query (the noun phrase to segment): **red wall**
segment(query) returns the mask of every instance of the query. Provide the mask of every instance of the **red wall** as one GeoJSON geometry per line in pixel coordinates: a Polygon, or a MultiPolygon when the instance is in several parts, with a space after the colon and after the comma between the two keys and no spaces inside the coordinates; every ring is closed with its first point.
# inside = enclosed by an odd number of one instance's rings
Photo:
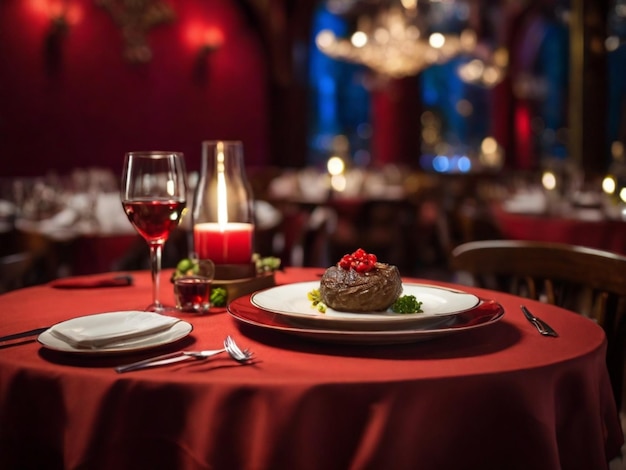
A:
{"type": "Polygon", "coordinates": [[[46,36],[51,26],[50,11],[62,4],[62,0],[1,0],[0,5],[0,177],[43,175],[51,170],[63,174],[75,167],[100,166],[120,172],[124,152],[131,150],[179,150],[185,153],[189,170],[199,169],[201,141],[215,138],[243,140],[246,151],[246,164],[261,165],[268,160],[268,92],[266,60],[256,32],[248,22],[238,2],[231,0],[165,0],[175,10],[176,18],[172,23],[157,26],[148,32],[148,41],[153,53],[152,61],[144,64],[132,64],[123,59],[123,35],[107,11],[92,0],[67,0],[69,29],[58,43],[57,55],[44,52],[46,36]],[[204,75],[197,65],[200,38],[206,28],[215,28],[223,37],[221,48],[206,57],[204,75]]]}

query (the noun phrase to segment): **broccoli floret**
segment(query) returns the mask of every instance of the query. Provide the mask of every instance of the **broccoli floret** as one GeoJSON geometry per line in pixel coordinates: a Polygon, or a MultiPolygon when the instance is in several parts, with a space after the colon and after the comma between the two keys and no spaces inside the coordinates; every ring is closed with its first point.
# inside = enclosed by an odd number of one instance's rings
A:
{"type": "Polygon", "coordinates": [[[423,311],[421,308],[422,302],[417,300],[415,296],[411,295],[405,295],[400,297],[395,301],[391,307],[391,310],[396,313],[422,313],[423,311]]]}
{"type": "Polygon", "coordinates": [[[215,287],[211,289],[210,301],[211,305],[217,307],[222,307],[226,306],[227,302],[227,292],[225,288],[219,287],[215,287]]]}

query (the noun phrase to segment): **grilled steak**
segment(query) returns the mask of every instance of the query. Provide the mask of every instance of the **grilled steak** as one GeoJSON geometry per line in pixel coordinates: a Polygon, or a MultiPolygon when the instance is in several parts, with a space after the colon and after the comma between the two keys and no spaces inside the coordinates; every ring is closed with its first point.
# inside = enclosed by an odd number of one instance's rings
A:
{"type": "Polygon", "coordinates": [[[334,265],[326,270],[320,282],[320,295],[324,303],[329,307],[338,311],[355,312],[367,312],[384,311],[394,303],[402,293],[402,284],[400,274],[396,266],[376,262],[375,269],[364,273],[357,273],[354,269],[346,270],[334,265]]]}

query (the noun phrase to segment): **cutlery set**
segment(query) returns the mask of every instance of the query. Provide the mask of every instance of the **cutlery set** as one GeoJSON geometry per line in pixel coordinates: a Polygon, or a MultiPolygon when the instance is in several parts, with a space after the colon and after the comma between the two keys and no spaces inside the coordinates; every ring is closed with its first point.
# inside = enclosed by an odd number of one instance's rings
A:
{"type": "Polygon", "coordinates": [[[224,341],[224,348],[215,350],[189,351],[179,351],[154,357],[128,364],[116,367],[115,370],[119,373],[128,372],[148,368],[166,365],[192,359],[201,360],[209,358],[227,351],[231,358],[240,363],[247,363],[253,359],[253,353],[247,349],[241,350],[229,335],[224,341]]]}

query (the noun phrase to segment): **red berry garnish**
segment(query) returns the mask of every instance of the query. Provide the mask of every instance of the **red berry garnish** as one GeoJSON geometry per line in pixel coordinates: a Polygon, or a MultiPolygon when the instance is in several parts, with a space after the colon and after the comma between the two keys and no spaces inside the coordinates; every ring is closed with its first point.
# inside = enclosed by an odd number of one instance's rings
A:
{"type": "Polygon", "coordinates": [[[348,270],[353,269],[358,273],[365,273],[374,269],[377,261],[376,255],[365,252],[361,247],[351,254],[347,254],[342,257],[338,264],[341,269],[348,270]]]}

